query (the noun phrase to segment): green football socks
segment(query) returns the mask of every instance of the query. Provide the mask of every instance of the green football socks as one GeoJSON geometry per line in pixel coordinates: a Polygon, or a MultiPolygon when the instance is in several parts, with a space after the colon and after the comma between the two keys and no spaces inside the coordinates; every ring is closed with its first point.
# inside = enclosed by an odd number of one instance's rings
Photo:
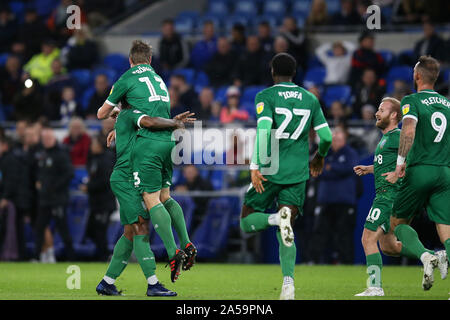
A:
{"type": "Polygon", "coordinates": [[[123,271],[127,265],[129,259],[131,255],[133,248],[133,242],[128,239],[123,235],[117,242],[114,248],[112,258],[107,270],[106,275],[107,276],[113,279],[117,279],[123,271]]]}
{"type": "Polygon", "coordinates": [[[281,231],[277,230],[276,234],[279,245],[279,254],[280,264],[282,269],[282,273],[284,277],[289,277],[294,278],[294,273],[296,258],[296,247],[295,243],[290,247],[285,246],[281,238],[280,232],[281,231]]]}
{"type": "Polygon", "coordinates": [[[146,278],[147,279],[155,274],[156,266],[154,255],[150,248],[149,241],[149,235],[137,235],[133,237],[133,247],[135,255],[142,270],[146,278]]]}
{"type": "Polygon", "coordinates": [[[381,276],[382,264],[383,266],[382,259],[380,252],[372,254],[366,256],[367,270],[368,275],[369,273],[369,280],[368,287],[377,287],[381,288],[382,287],[381,276]]]}
{"type": "Polygon", "coordinates": [[[177,247],[174,238],[172,231],[172,223],[170,215],[163,204],[159,202],[159,204],[151,208],[149,212],[151,220],[155,230],[158,234],[162,240],[166,249],[169,259],[170,259],[175,255],[177,247]]]}
{"type": "Polygon", "coordinates": [[[180,247],[185,248],[187,244],[191,242],[189,238],[186,226],[184,215],[181,207],[175,199],[170,198],[162,204],[164,205],[171,218],[172,223],[175,229],[180,240],[180,247]]]}
{"type": "Polygon", "coordinates": [[[423,245],[420,241],[417,232],[413,228],[408,225],[404,224],[400,224],[395,228],[394,233],[398,239],[402,242],[402,247],[401,254],[407,257],[413,258],[420,259],[421,255],[426,252],[429,252],[429,250],[426,250],[423,245]]]}
{"type": "Polygon", "coordinates": [[[240,222],[240,226],[243,231],[247,233],[251,233],[265,230],[266,229],[271,226],[269,223],[269,218],[270,214],[267,214],[259,212],[254,212],[243,218],[240,222]]]}

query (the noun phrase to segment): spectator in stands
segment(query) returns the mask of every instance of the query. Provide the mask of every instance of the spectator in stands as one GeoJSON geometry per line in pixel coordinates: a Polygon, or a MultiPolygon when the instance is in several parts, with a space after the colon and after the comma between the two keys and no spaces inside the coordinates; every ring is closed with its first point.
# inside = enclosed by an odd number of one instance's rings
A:
{"type": "Polygon", "coordinates": [[[1,5],[0,8],[0,52],[5,52],[10,51],[10,47],[14,41],[14,39],[17,34],[17,29],[18,27],[17,22],[12,13],[8,5],[1,5]]]}
{"type": "Polygon", "coordinates": [[[29,124],[28,120],[22,119],[18,119],[20,120],[16,121],[14,136],[14,148],[19,147],[17,148],[22,148],[25,142],[25,140],[26,130],[29,125],[29,124]]]}
{"type": "Polygon", "coordinates": [[[367,104],[362,107],[361,111],[362,115],[362,119],[364,122],[364,134],[363,134],[365,145],[366,143],[366,148],[369,153],[373,153],[375,150],[381,138],[380,131],[374,124],[376,108],[371,104],[367,104]]]}
{"type": "Polygon", "coordinates": [[[97,45],[93,39],[88,26],[84,24],[81,28],[75,30],[73,36],[69,38],[63,50],[63,54],[64,60],[66,65],[69,70],[78,69],[87,69],[92,68],[94,64],[98,61],[98,57],[99,55],[97,45]]]}
{"type": "Polygon", "coordinates": [[[361,78],[362,73],[365,69],[370,68],[377,71],[376,72],[379,77],[384,73],[385,69],[385,64],[384,60],[380,54],[375,51],[375,38],[373,34],[369,32],[364,31],[360,36],[358,41],[359,43],[359,47],[353,54],[351,65],[352,65],[350,77],[350,85],[354,86],[361,78]]]}
{"type": "MultiPolygon", "coordinates": [[[[115,123],[115,119],[111,118],[108,118],[101,121],[101,128],[98,134],[98,137],[101,142],[102,146],[106,146],[107,138],[108,134],[113,130],[114,130],[115,123]]],[[[113,146],[109,148],[115,155],[115,147],[113,146]]]]}
{"type": "Polygon", "coordinates": [[[70,157],[71,161],[74,166],[85,166],[87,162],[87,159],[91,142],[89,135],[87,134],[85,125],[82,119],[78,117],[73,117],[70,121],[69,126],[69,130],[68,135],[63,139],[63,143],[69,147],[70,157]]]}
{"type": "Polygon", "coordinates": [[[284,53],[289,51],[289,44],[285,37],[279,36],[277,36],[274,41],[273,46],[273,52],[272,56],[273,56],[279,53],[284,53]]]}
{"type": "Polygon", "coordinates": [[[180,95],[179,90],[172,86],[168,88],[170,99],[170,111],[171,117],[173,117],[183,112],[187,111],[187,107],[180,102],[180,95]]]}
{"type": "MultiPolygon", "coordinates": [[[[204,178],[200,175],[198,170],[196,166],[191,164],[192,165],[185,165],[183,168],[183,176],[185,179],[185,183],[182,185],[178,185],[175,190],[178,192],[195,191],[209,191],[214,190],[209,180],[204,178]]],[[[210,197],[194,197],[195,208],[193,216],[193,219],[191,228],[195,231],[195,227],[199,225],[202,221],[207,208],[210,197]]]]}
{"type": "Polygon", "coordinates": [[[273,49],[274,38],[272,37],[272,33],[270,24],[266,21],[263,21],[258,24],[258,36],[262,49],[267,53],[271,53],[273,49]]]}
{"type": "Polygon", "coordinates": [[[199,105],[198,96],[192,86],[186,82],[186,78],[181,74],[176,74],[176,73],[170,77],[170,86],[176,90],[179,94],[179,100],[180,104],[184,106],[188,109],[191,110],[195,109],[199,105]]]}
{"type": "Polygon", "coordinates": [[[24,19],[24,23],[19,26],[18,35],[18,40],[24,44],[24,51],[25,49],[24,57],[25,61],[29,60],[33,56],[39,53],[41,48],[42,42],[50,36],[50,32],[45,25],[40,19],[37,14],[36,10],[28,6],[25,12],[24,19]]]}
{"type": "Polygon", "coordinates": [[[205,67],[205,71],[209,78],[210,84],[215,87],[217,87],[231,84],[233,79],[232,78],[232,74],[230,70],[234,70],[236,62],[236,53],[231,50],[231,46],[228,40],[224,37],[220,37],[217,41],[217,51],[212,58],[205,67]]]}
{"type": "Polygon", "coordinates": [[[174,69],[184,68],[187,64],[189,60],[189,52],[187,44],[179,34],[175,32],[174,21],[170,18],[163,20],[161,29],[162,35],[159,44],[159,52],[160,62],[164,71],[170,71],[174,69]]]}
{"type": "Polygon", "coordinates": [[[66,209],[69,199],[69,189],[70,183],[73,177],[73,169],[69,155],[66,149],[58,144],[52,128],[47,127],[42,130],[41,138],[44,149],[38,164],[38,170],[36,186],[39,196],[39,210],[36,223],[36,241],[35,258],[38,259],[41,255],[41,249],[44,242],[44,238],[45,230],[52,218],[55,222],[56,229],[63,240],[67,259],[70,261],[74,261],[74,255],[71,238],[67,223],[66,209]]]}
{"type": "Polygon", "coordinates": [[[193,48],[191,52],[191,63],[194,68],[198,70],[203,68],[209,61],[217,50],[216,39],[214,27],[214,23],[211,21],[205,21],[203,27],[203,39],[196,43],[193,48]]]}
{"type": "Polygon", "coordinates": [[[270,57],[262,50],[257,36],[249,36],[247,39],[247,45],[245,50],[239,59],[235,67],[234,78],[234,85],[239,86],[261,85],[270,83],[269,78],[270,77],[269,62],[270,57]]]}
{"type": "Polygon", "coordinates": [[[414,47],[414,56],[413,64],[417,61],[420,56],[425,55],[430,55],[434,58],[442,61],[447,60],[448,54],[445,49],[445,43],[443,39],[439,36],[435,30],[433,23],[429,21],[423,22],[423,31],[424,37],[418,41],[416,43],[414,47]]]}
{"type": "Polygon", "coordinates": [[[342,121],[345,121],[347,117],[347,112],[346,108],[342,102],[338,101],[334,101],[331,105],[327,113],[327,118],[333,121],[334,125],[342,121]]]}
{"type": "Polygon", "coordinates": [[[72,117],[77,115],[80,116],[82,115],[82,108],[78,103],[75,98],[75,91],[73,87],[68,86],[63,88],[61,95],[61,104],[59,108],[59,119],[64,123],[69,122],[72,117]]]}
{"type": "Polygon", "coordinates": [[[314,94],[318,100],[321,106],[323,113],[326,114],[328,113],[325,107],[325,103],[322,98],[322,95],[321,90],[318,86],[314,85],[313,85],[309,87],[308,86],[307,90],[314,94]]]}
{"type": "MultiPolygon", "coordinates": [[[[367,22],[368,18],[373,14],[367,12],[368,7],[371,5],[373,1],[369,0],[358,0],[356,6],[356,12],[358,13],[359,19],[359,24],[367,25],[367,22]]],[[[383,14],[380,14],[380,21],[381,25],[385,25],[385,20],[383,14]]]]}
{"type": "Polygon", "coordinates": [[[316,49],[316,55],[318,58],[326,68],[326,76],[324,81],[326,85],[337,84],[342,84],[347,83],[351,67],[351,61],[353,53],[355,49],[355,45],[353,43],[345,41],[343,42],[337,41],[332,44],[330,43],[325,43],[320,46],[316,49]],[[328,55],[329,51],[332,51],[332,55],[328,55]]]}
{"type": "Polygon", "coordinates": [[[237,23],[233,25],[231,32],[231,40],[230,40],[232,51],[239,56],[243,53],[246,47],[246,42],[245,27],[242,23],[237,23]]]}
{"type": "Polygon", "coordinates": [[[111,213],[116,209],[116,201],[110,187],[109,180],[111,174],[114,166],[114,156],[102,143],[101,139],[97,136],[92,139],[87,165],[89,179],[86,185],[81,185],[80,188],[88,194],[90,214],[86,232],[86,236],[92,239],[95,244],[97,249],[96,256],[96,260],[101,261],[106,261],[108,257],[109,253],[107,245],[107,230],[111,213]]]}
{"type": "Polygon", "coordinates": [[[325,1],[326,0],[313,0],[311,6],[310,13],[307,19],[306,24],[310,26],[316,26],[327,25],[329,21],[329,19],[327,9],[327,5],[325,1]]]}
{"type": "Polygon", "coordinates": [[[208,87],[204,87],[201,91],[199,95],[200,107],[196,109],[190,110],[195,113],[195,117],[199,120],[206,121],[210,120],[212,114],[211,113],[212,106],[214,102],[214,93],[212,89],[208,87]]]}
{"type": "Polygon", "coordinates": [[[347,144],[346,132],[340,128],[333,129],[333,141],[329,152],[326,158],[323,172],[319,179],[319,183],[317,193],[317,205],[315,209],[315,215],[314,232],[311,251],[311,257],[315,263],[328,263],[335,262],[347,264],[353,264],[353,247],[354,245],[353,234],[356,222],[356,204],[357,198],[356,181],[353,172],[353,167],[358,163],[359,157],[355,150],[347,144]],[[332,261],[324,256],[330,244],[333,254],[332,261]]]}
{"type": "Polygon", "coordinates": [[[102,105],[107,98],[110,92],[111,88],[108,77],[103,74],[98,74],[95,79],[95,91],[90,99],[86,110],[85,115],[87,119],[97,119],[97,113],[98,107],[102,105]]]}
{"type": "Polygon", "coordinates": [[[247,121],[249,117],[248,111],[239,109],[240,95],[240,91],[238,87],[232,86],[227,89],[226,95],[227,97],[227,102],[225,106],[222,107],[220,114],[220,122],[224,124],[231,123],[237,121],[247,121]]]}
{"type": "Polygon", "coordinates": [[[410,85],[409,85],[403,80],[398,79],[394,81],[393,91],[389,93],[388,94],[389,97],[393,97],[400,101],[401,101],[402,98],[412,93],[410,85]]]}
{"type": "Polygon", "coordinates": [[[362,106],[368,104],[375,105],[379,105],[383,96],[385,92],[385,87],[380,85],[375,71],[372,69],[366,69],[362,75],[361,82],[356,85],[354,95],[355,98],[353,106],[353,110],[356,115],[360,117],[362,116],[361,111],[362,106]]]}
{"type": "Polygon", "coordinates": [[[358,14],[354,8],[352,0],[341,0],[340,12],[334,14],[332,18],[332,24],[337,25],[345,26],[352,25],[356,25],[360,23],[360,18],[358,14]]]}
{"type": "Polygon", "coordinates": [[[306,68],[308,47],[305,33],[297,26],[297,20],[293,17],[285,17],[282,25],[280,28],[280,35],[284,37],[288,41],[289,47],[289,53],[293,55],[296,58],[297,62],[302,68],[304,71],[306,68]]]}
{"type": "Polygon", "coordinates": [[[24,70],[28,72],[31,78],[35,79],[43,86],[47,84],[51,78],[53,74],[52,70],[51,65],[54,59],[58,57],[60,53],[60,49],[56,48],[54,41],[48,39],[42,43],[42,49],[41,53],[33,56],[30,61],[28,61],[24,67],[24,70]]]}
{"type": "Polygon", "coordinates": [[[9,55],[6,61],[5,66],[0,67],[0,98],[1,96],[0,104],[7,105],[12,105],[14,95],[19,92],[23,84],[21,76],[22,76],[21,64],[19,58],[14,55],[9,55]]]}
{"type": "Polygon", "coordinates": [[[82,7],[82,11],[86,12],[87,18],[91,27],[97,27],[108,22],[112,18],[124,12],[125,8],[124,5],[128,5],[129,1],[117,0],[96,0],[94,1],[83,1],[84,5],[82,7]]]}
{"type": "Polygon", "coordinates": [[[71,76],[68,74],[62,64],[61,60],[57,58],[58,59],[53,60],[51,65],[52,73],[52,77],[47,84],[45,88],[45,97],[44,114],[50,119],[55,120],[60,118],[59,108],[61,104],[62,100],[62,92],[64,87],[71,87],[75,86],[75,83],[71,76]]]}
{"type": "Polygon", "coordinates": [[[209,120],[212,122],[220,123],[220,119],[221,111],[222,107],[220,103],[216,101],[215,100],[211,106],[211,116],[209,120]]]}
{"type": "MultiPolygon", "coordinates": [[[[70,6],[75,4],[73,0],[62,0],[59,4],[52,12],[47,20],[47,26],[51,32],[54,38],[58,40],[59,44],[62,45],[69,39],[75,30],[67,28],[67,23],[68,19],[72,12],[67,8],[70,6]]],[[[84,24],[86,21],[86,17],[83,10],[80,10],[80,22],[84,24]]]]}
{"type": "Polygon", "coordinates": [[[13,107],[14,105],[13,115],[14,119],[26,119],[32,121],[38,120],[38,117],[42,115],[43,108],[42,101],[43,100],[39,84],[37,81],[32,81],[31,79],[27,79],[28,81],[23,81],[20,90],[16,94],[13,99],[13,107]]]}

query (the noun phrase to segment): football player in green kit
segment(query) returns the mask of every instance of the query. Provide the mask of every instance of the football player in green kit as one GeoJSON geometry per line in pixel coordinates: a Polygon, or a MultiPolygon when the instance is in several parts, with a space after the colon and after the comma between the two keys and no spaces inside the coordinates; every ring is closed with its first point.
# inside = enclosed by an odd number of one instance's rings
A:
{"type": "Polygon", "coordinates": [[[301,213],[305,195],[305,184],[309,176],[309,166],[313,176],[319,175],[322,171],[325,157],[331,144],[332,136],[317,99],[312,93],[296,85],[292,81],[296,71],[296,61],[291,55],[284,53],[279,53],[271,60],[271,68],[274,85],[258,93],[255,99],[257,119],[257,131],[252,162],[250,166],[252,184],[246,193],[241,214],[240,226],[243,231],[249,233],[261,231],[273,226],[277,227],[277,237],[279,244],[280,263],[282,268],[283,282],[280,299],[285,300],[291,300],[295,299],[294,272],[296,256],[296,250],[292,225],[297,215],[301,213]],[[319,148],[310,165],[309,163],[309,142],[308,138],[310,127],[317,131],[320,138],[319,148]],[[272,204],[276,198],[279,212],[273,214],[264,213],[272,204]],[[265,160],[265,155],[269,155],[271,159],[270,164],[265,160]],[[277,151],[275,145],[279,146],[277,151]]]}
{"type": "Polygon", "coordinates": [[[386,180],[392,183],[396,183],[398,179],[403,177],[394,201],[391,219],[391,228],[403,246],[412,256],[422,261],[424,268],[422,286],[424,290],[428,290],[432,287],[434,280],[433,271],[438,266],[443,280],[448,274],[448,260],[450,255],[450,132],[448,126],[450,122],[450,100],[434,91],[434,85],[438,77],[440,67],[438,61],[429,56],[421,56],[414,68],[414,82],[417,92],[404,97],[401,102],[403,118],[403,124],[400,136],[397,161],[395,170],[385,174],[386,180]],[[416,231],[409,225],[413,219],[424,207],[427,211],[430,221],[435,222],[438,235],[445,248],[446,252],[434,255],[427,251],[419,239],[416,231]]]}
{"type": "Polygon", "coordinates": [[[124,270],[133,250],[148,283],[147,296],[176,296],[175,292],[166,289],[158,280],[155,274],[156,266],[154,256],[149,246],[148,213],[142,201],[142,197],[133,186],[132,181],[131,168],[129,162],[131,147],[135,143],[137,129],[144,128],[153,130],[160,129],[175,129],[184,128],[184,123],[194,121],[194,118],[189,118],[194,114],[187,112],[175,116],[173,120],[156,117],[150,117],[138,110],[129,108],[124,102],[115,122],[115,129],[108,137],[108,145],[114,137],[116,141],[116,163],[110,178],[111,188],[120,205],[120,217],[121,223],[124,227],[124,233],[115,246],[112,258],[106,273],[96,290],[101,295],[121,295],[114,284],[116,280],[124,270]]]}
{"type": "MultiPolygon", "coordinates": [[[[191,242],[186,229],[183,212],[180,206],[170,195],[169,189],[172,177],[172,168],[171,151],[175,144],[172,140],[172,130],[161,128],[157,130],[142,129],[138,131],[135,143],[131,146],[130,163],[132,171],[134,186],[142,196],[154,228],[164,243],[169,259],[171,270],[171,281],[175,282],[178,278],[181,267],[185,270],[189,270],[194,265],[197,250],[191,242]],[[184,250],[178,250],[172,231],[172,225],[174,226],[184,250]]],[[[134,108],[151,117],[170,118],[170,98],[164,81],[156,74],[150,65],[152,54],[151,46],[137,39],[131,46],[129,58],[131,68],[127,71],[116,81],[109,96],[97,114],[100,119],[107,117],[116,105],[123,100],[134,108]]]]}

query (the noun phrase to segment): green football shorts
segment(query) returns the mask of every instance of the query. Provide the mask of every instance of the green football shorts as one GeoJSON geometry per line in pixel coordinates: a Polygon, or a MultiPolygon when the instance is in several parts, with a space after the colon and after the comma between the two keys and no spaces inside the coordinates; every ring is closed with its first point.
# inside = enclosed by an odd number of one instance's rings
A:
{"type": "Polygon", "coordinates": [[[276,184],[269,181],[263,181],[262,183],[265,190],[262,194],[258,193],[257,192],[251,183],[245,195],[244,202],[245,205],[252,208],[258,212],[264,212],[271,207],[271,206],[276,198],[278,205],[290,205],[297,206],[300,214],[303,214],[303,207],[305,196],[305,191],[306,181],[300,183],[284,185],[280,184],[276,184]]]}
{"type": "Polygon", "coordinates": [[[172,141],[161,141],[138,136],[132,150],[130,161],[133,173],[134,186],[135,186],[140,194],[144,192],[151,193],[170,187],[172,180],[172,174],[173,172],[171,154],[172,150],[176,143],[172,141]]]}
{"type": "Polygon", "coordinates": [[[111,181],[110,183],[112,191],[116,197],[119,203],[120,207],[120,220],[122,225],[131,224],[138,222],[138,217],[140,216],[147,220],[150,218],[149,213],[146,209],[143,200],[141,196],[133,185],[131,181],[127,182],[119,181],[111,181]]]}
{"type": "Polygon", "coordinates": [[[390,226],[390,218],[392,211],[393,204],[393,200],[380,194],[377,194],[374,200],[371,208],[365,222],[364,227],[365,228],[372,231],[377,231],[378,227],[381,227],[384,232],[385,233],[389,232],[390,226]]]}
{"type": "Polygon", "coordinates": [[[449,204],[450,198],[450,167],[427,165],[415,165],[417,166],[407,167],[404,179],[400,184],[398,192],[393,204],[393,216],[397,218],[409,220],[419,213],[424,208],[426,209],[429,219],[434,222],[440,224],[450,225],[450,208],[449,204]]]}

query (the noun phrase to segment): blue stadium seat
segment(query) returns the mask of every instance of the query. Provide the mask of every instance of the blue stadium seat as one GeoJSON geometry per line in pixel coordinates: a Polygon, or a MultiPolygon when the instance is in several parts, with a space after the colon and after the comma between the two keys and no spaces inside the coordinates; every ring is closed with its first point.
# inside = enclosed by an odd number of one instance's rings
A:
{"type": "Polygon", "coordinates": [[[321,62],[315,54],[312,54],[308,57],[308,61],[307,65],[311,70],[311,68],[324,67],[323,63],[321,62]]]}
{"type": "Polygon", "coordinates": [[[311,1],[309,0],[293,0],[291,7],[291,10],[294,15],[298,15],[300,14],[305,15],[309,15],[311,5],[311,1]]]}
{"type": "Polygon", "coordinates": [[[278,27],[279,23],[279,21],[278,17],[271,15],[261,15],[253,17],[252,18],[252,24],[255,29],[256,30],[257,30],[258,24],[262,22],[268,22],[272,30],[274,30],[278,27]]]}
{"type": "Polygon", "coordinates": [[[225,198],[211,199],[204,219],[193,235],[192,241],[198,250],[198,258],[215,258],[226,245],[230,223],[230,218],[232,214],[232,209],[229,201],[225,198]]]}
{"type": "Polygon", "coordinates": [[[200,93],[203,88],[209,85],[209,79],[208,75],[204,72],[203,71],[200,71],[196,72],[194,83],[194,88],[197,93],[200,93]]]}
{"type": "Polygon", "coordinates": [[[207,21],[211,21],[213,24],[216,31],[219,30],[222,26],[222,21],[223,17],[222,15],[210,14],[206,14],[197,19],[197,32],[201,32],[203,29],[203,24],[207,21]]]}
{"type": "Polygon", "coordinates": [[[177,18],[181,18],[188,17],[192,19],[198,19],[200,17],[200,13],[196,11],[181,11],[177,16],[177,18]]]}
{"type": "Polygon", "coordinates": [[[3,67],[6,63],[7,60],[9,56],[9,53],[1,53],[0,56],[0,67],[3,67]]]}
{"type": "Polygon", "coordinates": [[[248,113],[251,119],[254,120],[256,119],[256,111],[254,103],[250,102],[243,102],[240,107],[242,110],[246,110],[248,113]]]}
{"type": "Polygon", "coordinates": [[[118,53],[111,53],[113,54],[108,54],[103,60],[103,64],[110,68],[114,70],[120,75],[122,74],[130,67],[129,60],[125,55],[118,53]]]}
{"type": "Polygon", "coordinates": [[[74,170],[74,176],[70,184],[70,189],[74,190],[78,190],[79,185],[85,182],[88,177],[88,173],[85,167],[76,167],[74,170]]]}
{"type": "Polygon", "coordinates": [[[350,103],[351,95],[351,87],[346,85],[337,85],[333,86],[329,86],[327,87],[323,96],[323,99],[327,107],[330,107],[333,102],[335,101],[339,101],[345,105],[346,104],[350,103]]]}
{"type": "Polygon", "coordinates": [[[392,65],[393,64],[395,59],[395,55],[393,51],[387,50],[379,50],[378,52],[383,58],[383,59],[388,67],[392,65]]]}
{"type": "Polygon", "coordinates": [[[92,96],[94,95],[95,91],[95,87],[89,87],[84,91],[81,99],[81,103],[83,110],[86,110],[88,108],[89,102],[92,96]]]}
{"type": "Polygon", "coordinates": [[[313,84],[317,85],[321,85],[324,83],[324,79],[326,74],[326,72],[325,68],[321,67],[317,67],[313,68],[309,68],[305,75],[304,82],[305,86],[308,86],[313,84]]]}
{"type": "Polygon", "coordinates": [[[228,88],[228,86],[222,86],[218,88],[215,93],[215,100],[221,102],[219,103],[224,103],[226,100],[226,92],[228,88]]]}
{"type": "Polygon", "coordinates": [[[183,35],[192,33],[194,31],[195,25],[195,18],[187,16],[183,17],[177,17],[174,22],[176,32],[177,32],[183,35]]]}
{"type": "Polygon", "coordinates": [[[247,102],[254,103],[254,100],[257,93],[265,89],[265,87],[263,86],[249,86],[245,88],[241,97],[241,101],[242,103],[247,102]]]}
{"type": "Polygon", "coordinates": [[[213,172],[212,170],[210,177],[210,181],[212,185],[214,190],[220,190],[226,187],[225,176],[224,171],[222,170],[214,170],[213,172]]]}
{"type": "Polygon", "coordinates": [[[73,244],[79,244],[83,241],[88,220],[89,216],[88,203],[88,199],[87,195],[73,195],[70,197],[69,204],[67,210],[67,222],[72,239],[73,244]]]}
{"type": "Polygon", "coordinates": [[[441,71],[444,82],[449,82],[450,80],[450,68],[447,68],[441,71]]]}
{"type": "Polygon", "coordinates": [[[88,69],[75,69],[70,72],[70,75],[74,78],[77,83],[81,88],[85,88],[90,84],[91,84],[92,75],[90,70],[88,69]]]}
{"type": "Polygon", "coordinates": [[[60,2],[59,0],[34,0],[34,6],[38,15],[45,18],[50,15],[50,14],[53,10],[60,2]]]}
{"type": "Polygon", "coordinates": [[[228,1],[226,0],[210,0],[208,6],[208,13],[215,14],[229,15],[229,10],[228,1]]]}
{"type": "Polygon", "coordinates": [[[240,13],[242,14],[230,16],[228,17],[224,20],[225,28],[227,32],[231,32],[232,29],[235,24],[241,24],[247,29],[252,26],[251,25],[250,20],[251,22],[251,15],[247,15],[240,13]]]}
{"type": "Polygon", "coordinates": [[[328,13],[332,15],[333,14],[339,12],[341,8],[340,0],[328,0],[326,1],[328,13]]]}
{"type": "Polygon", "coordinates": [[[389,71],[387,75],[387,81],[403,80],[408,83],[412,83],[413,79],[413,69],[409,66],[393,66],[389,71]]]}
{"type": "Polygon", "coordinates": [[[258,13],[258,9],[256,4],[254,1],[250,0],[240,0],[239,2],[235,3],[234,8],[234,13],[237,14],[248,14],[255,15],[258,13]]]}
{"type": "Polygon", "coordinates": [[[297,26],[301,28],[302,26],[303,28],[307,20],[307,15],[305,15],[299,14],[296,20],[297,24],[297,26]]]}
{"type": "Polygon", "coordinates": [[[267,15],[274,15],[278,17],[281,17],[285,15],[287,6],[285,2],[280,0],[268,0],[264,2],[263,7],[263,13],[267,15]]]}
{"type": "Polygon", "coordinates": [[[22,1],[11,1],[9,4],[10,9],[13,14],[14,12],[14,14],[19,21],[20,22],[22,22],[24,18],[25,8],[24,2],[22,1]]]}
{"type": "Polygon", "coordinates": [[[177,69],[173,71],[172,75],[180,75],[184,76],[185,79],[188,84],[194,84],[195,70],[193,69],[187,68],[183,68],[185,69],[177,69]]]}

